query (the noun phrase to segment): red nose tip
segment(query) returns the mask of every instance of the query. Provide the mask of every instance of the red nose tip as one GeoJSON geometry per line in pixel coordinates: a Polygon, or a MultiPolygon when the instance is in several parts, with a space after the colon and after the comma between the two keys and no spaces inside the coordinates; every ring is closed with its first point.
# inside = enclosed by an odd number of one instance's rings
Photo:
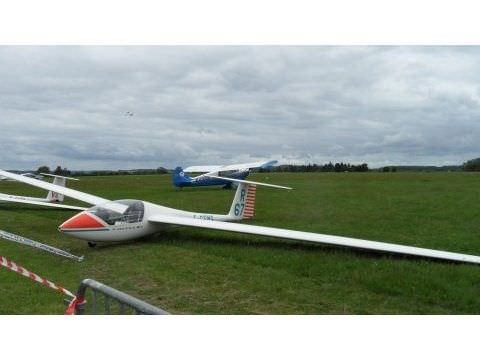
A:
{"type": "Polygon", "coordinates": [[[93,228],[93,229],[106,227],[105,225],[87,212],[83,212],[71,218],[65,222],[59,227],[60,231],[66,230],[79,229],[84,229],[93,228]]]}

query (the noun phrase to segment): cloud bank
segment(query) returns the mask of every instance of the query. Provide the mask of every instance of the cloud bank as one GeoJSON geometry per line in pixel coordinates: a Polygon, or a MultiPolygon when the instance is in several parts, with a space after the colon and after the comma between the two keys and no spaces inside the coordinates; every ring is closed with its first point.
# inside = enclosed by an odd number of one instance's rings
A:
{"type": "Polygon", "coordinates": [[[395,164],[439,165],[458,164],[480,155],[480,70],[480,47],[374,47],[344,46],[272,47],[196,46],[178,47],[156,46],[147,47],[81,46],[2,47],[0,54],[0,168],[29,169],[45,164],[52,167],[59,164],[70,169],[113,169],[167,167],[252,161],[273,158],[288,163],[326,162],[330,161],[367,162],[372,166],[395,164]]]}

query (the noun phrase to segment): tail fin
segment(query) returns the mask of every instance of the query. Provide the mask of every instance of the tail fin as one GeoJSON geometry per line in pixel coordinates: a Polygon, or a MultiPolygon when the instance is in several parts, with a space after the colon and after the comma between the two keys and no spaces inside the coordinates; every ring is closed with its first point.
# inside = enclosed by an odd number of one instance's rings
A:
{"type": "Polygon", "coordinates": [[[250,219],[254,216],[256,193],[256,185],[240,183],[236,191],[235,196],[233,201],[228,216],[233,220],[250,219]]]}
{"type": "MultiPolygon", "coordinates": [[[[56,185],[64,187],[66,186],[66,181],[67,179],[74,180],[78,181],[78,179],[57,175],[45,174],[42,173],[42,175],[51,176],[55,177],[54,178],[53,184],[56,185]]],[[[51,191],[50,190],[46,198],[48,202],[63,202],[64,198],[64,195],[51,191]]]]}
{"type": "Polygon", "coordinates": [[[175,168],[172,178],[173,184],[174,186],[181,187],[185,186],[191,182],[191,178],[187,176],[185,176],[182,168],[180,167],[176,167],[178,168],[175,168]]]}

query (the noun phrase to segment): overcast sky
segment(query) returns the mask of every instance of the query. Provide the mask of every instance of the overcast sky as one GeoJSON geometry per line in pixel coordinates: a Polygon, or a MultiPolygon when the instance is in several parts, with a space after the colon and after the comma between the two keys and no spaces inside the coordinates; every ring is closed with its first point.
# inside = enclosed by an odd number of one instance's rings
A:
{"type": "Polygon", "coordinates": [[[480,47],[333,47],[321,46],[299,47],[138,47],[0,47],[0,169],[33,169],[43,164],[53,167],[59,164],[70,169],[112,169],[147,168],[218,164],[275,158],[284,163],[322,163],[330,161],[367,162],[372,167],[393,164],[458,164],[480,155],[480,47]]]}

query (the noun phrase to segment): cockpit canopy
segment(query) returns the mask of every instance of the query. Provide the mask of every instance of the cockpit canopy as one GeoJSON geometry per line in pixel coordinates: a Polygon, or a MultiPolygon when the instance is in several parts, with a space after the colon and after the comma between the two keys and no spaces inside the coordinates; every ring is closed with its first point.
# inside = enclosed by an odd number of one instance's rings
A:
{"type": "Polygon", "coordinates": [[[137,223],[143,221],[144,213],[144,202],[137,200],[119,200],[113,202],[93,207],[86,211],[98,217],[110,225],[114,225],[120,223],[137,223]],[[122,212],[118,211],[123,208],[126,209],[122,212]],[[119,204],[124,205],[124,207],[117,205],[119,204]],[[114,205],[109,207],[109,204],[114,205]]]}

